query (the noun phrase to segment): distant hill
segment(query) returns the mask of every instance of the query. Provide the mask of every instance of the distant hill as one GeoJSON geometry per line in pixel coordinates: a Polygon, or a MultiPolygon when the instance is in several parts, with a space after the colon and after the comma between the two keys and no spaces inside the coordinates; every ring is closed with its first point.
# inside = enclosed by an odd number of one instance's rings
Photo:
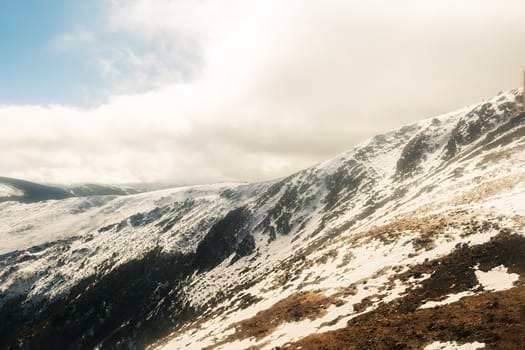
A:
{"type": "Polygon", "coordinates": [[[27,203],[31,203],[41,201],[55,199],[55,200],[69,198],[75,195],[68,190],[58,187],[38,184],[33,182],[5,177],[0,177],[0,185],[5,189],[10,189],[11,191],[8,190],[0,191],[0,202],[7,201],[15,201],[27,203]]]}
{"type": "Polygon", "coordinates": [[[152,191],[177,186],[166,184],[148,184],[126,185],[113,185],[85,184],[68,186],[52,185],[46,185],[19,179],[4,177],[0,177],[0,202],[11,201],[15,201],[23,203],[32,203],[49,200],[57,200],[74,197],[103,196],[120,196],[152,191]]]}

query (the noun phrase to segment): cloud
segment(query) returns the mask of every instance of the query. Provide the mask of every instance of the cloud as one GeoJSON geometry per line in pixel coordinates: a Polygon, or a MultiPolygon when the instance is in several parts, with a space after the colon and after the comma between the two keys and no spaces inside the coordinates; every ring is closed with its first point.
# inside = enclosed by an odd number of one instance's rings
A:
{"type": "Polygon", "coordinates": [[[524,16],[519,1],[506,1],[504,5],[490,1],[449,1],[403,0],[395,3],[384,0],[367,2],[295,0],[287,1],[223,1],[113,0],[110,5],[106,31],[125,34],[130,41],[109,51],[99,50],[99,67],[118,85],[103,105],[87,109],[58,106],[0,106],[0,147],[0,174],[49,182],[104,182],[169,181],[183,184],[223,181],[252,181],[283,176],[334,155],[373,135],[418,119],[449,111],[521,84],[521,71],[525,56],[525,48],[515,44],[525,39],[524,16]]]}
{"type": "Polygon", "coordinates": [[[72,50],[77,49],[82,46],[89,45],[94,43],[96,39],[94,34],[90,32],[83,30],[77,29],[73,31],[60,34],[52,38],[50,45],[52,49],[59,52],[63,52],[72,50]]]}

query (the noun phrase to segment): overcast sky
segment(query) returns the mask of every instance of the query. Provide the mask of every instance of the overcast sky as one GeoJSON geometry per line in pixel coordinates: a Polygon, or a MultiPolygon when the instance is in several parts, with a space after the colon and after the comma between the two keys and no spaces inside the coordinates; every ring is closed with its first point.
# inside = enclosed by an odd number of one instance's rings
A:
{"type": "Polygon", "coordinates": [[[359,0],[265,0],[169,0],[29,1],[0,1],[0,175],[50,183],[97,182],[101,183],[166,182],[181,184],[226,181],[258,181],[283,176],[333,156],[378,133],[489,98],[501,91],[521,86],[525,59],[525,5],[522,0],[359,0]]]}

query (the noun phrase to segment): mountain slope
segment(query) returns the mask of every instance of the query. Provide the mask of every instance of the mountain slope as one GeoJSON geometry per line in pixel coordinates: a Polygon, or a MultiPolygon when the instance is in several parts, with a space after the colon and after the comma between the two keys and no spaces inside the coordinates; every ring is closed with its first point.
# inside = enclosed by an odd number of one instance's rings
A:
{"type": "Polygon", "coordinates": [[[525,342],[524,307],[525,239],[525,116],[521,102],[521,91],[514,90],[474,106],[420,122],[375,137],[333,159],[277,181],[254,184],[228,184],[171,189],[122,197],[107,196],[75,198],[35,203],[0,202],[0,234],[6,244],[0,259],[0,336],[2,348],[101,348],[165,348],[169,349],[312,348],[403,349],[485,343],[486,348],[512,348],[525,342]]]}

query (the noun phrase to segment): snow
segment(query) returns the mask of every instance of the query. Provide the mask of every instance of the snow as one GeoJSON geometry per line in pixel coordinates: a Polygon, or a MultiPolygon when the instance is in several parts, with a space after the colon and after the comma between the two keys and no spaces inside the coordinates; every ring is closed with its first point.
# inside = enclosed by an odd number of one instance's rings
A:
{"type": "Polygon", "coordinates": [[[431,308],[448,304],[458,301],[464,297],[473,295],[476,294],[470,291],[463,291],[463,292],[452,294],[447,295],[447,296],[444,300],[438,301],[429,301],[419,307],[420,309],[431,308]]]}
{"type": "Polygon", "coordinates": [[[500,265],[486,272],[476,269],[475,273],[479,283],[483,286],[485,290],[498,291],[506,290],[514,287],[514,282],[519,279],[519,274],[512,273],[508,273],[508,269],[504,266],[500,265]]]}
{"type": "MultiPolygon", "coordinates": [[[[0,253],[8,253],[29,255],[22,250],[39,245],[36,249],[40,253],[37,259],[22,260],[9,268],[17,273],[3,272],[1,267],[3,262],[0,258],[0,293],[8,291],[10,295],[29,293],[29,297],[42,298],[46,297],[53,298],[66,292],[80,280],[96,272],[99,266],[105,265],[108,272],[156,247],[161,247],[167,251],[184,251],[193,250],[216,219],[225,215],[260,188],[259,185],[241,185],[222,184],[171,189],[121,197],[109,196],[100,196],[48,201],[28,204],[13,202],[0,203],[0,226],[2,238],[0,253]],[[135,227],[128,225],[119,230],[99,231],[101,227],[112,224],[117,224],[138,213],[146,213],[156,208],[165,207],[169,210],[183,210],[185,214],[173,227],[171,231],[163,233],[156,225],[165,218],[161,217],[151,223],[135,227]],[[220,195],[225,188],[235,191],[237,195],[235,205],[232,200],[220,195]],[[47,241],[53,244],[44,245],[47,241]],[[185,201],[191,197],[190,203],[185,201]]],[[[169,211],[165,215],[174,215],[169,211]]]]}
{"type": "Polygon", "coordinates": [[[24,194],[24,192],[14,187],[7,184],[1,183],[0,184],[0,198],[2,197],[6,197],[23,196],[24,194]]]}
{"type": "Polygon", "coordinates": [[[425,347],[424,350],[471,350],[484,349],[486,344],[477,342],[469,343],[465,343],[460,345],[456,342],[439,342],[439,341],[431,344],[425,347]]]}
{"type": "Polygon", "coordinates": [[[502,195],[494,196],[481,205],[485,208],[494,210],[500,213],[507,215],[525,215],[525,185],[522,183],[513,190],[509,192],[502,195]]]}
{"type": "MultiPolygon", "coordinates": [[[[201,210],[197,214],[208,216],[213,216],[219,207],[223,207],[230,202],[220,196],[220,191],[227,188],[239,191],[246,194],[251,193],[257,186],[243,188],[242,184],[218,184],[213,185],[185,187],[155,191],[122,197],[116,196],[101,196],[74,198],[47,201],[28,204],[13,202],[0,203],[0,226],[2,238],[2,244],[0,248],[0,254],[12,251],[26,249],[33,246],[49,242],[95,232],[101,227],[119,222],[135,214],[148,212],[157,207],[182,203],[190,197],[201,210]]],[[[169,235],[161,237],[167,244],[174,244],[169,235]]],[[[192,215],[191,220],[198,219],[192,215]]]]}

